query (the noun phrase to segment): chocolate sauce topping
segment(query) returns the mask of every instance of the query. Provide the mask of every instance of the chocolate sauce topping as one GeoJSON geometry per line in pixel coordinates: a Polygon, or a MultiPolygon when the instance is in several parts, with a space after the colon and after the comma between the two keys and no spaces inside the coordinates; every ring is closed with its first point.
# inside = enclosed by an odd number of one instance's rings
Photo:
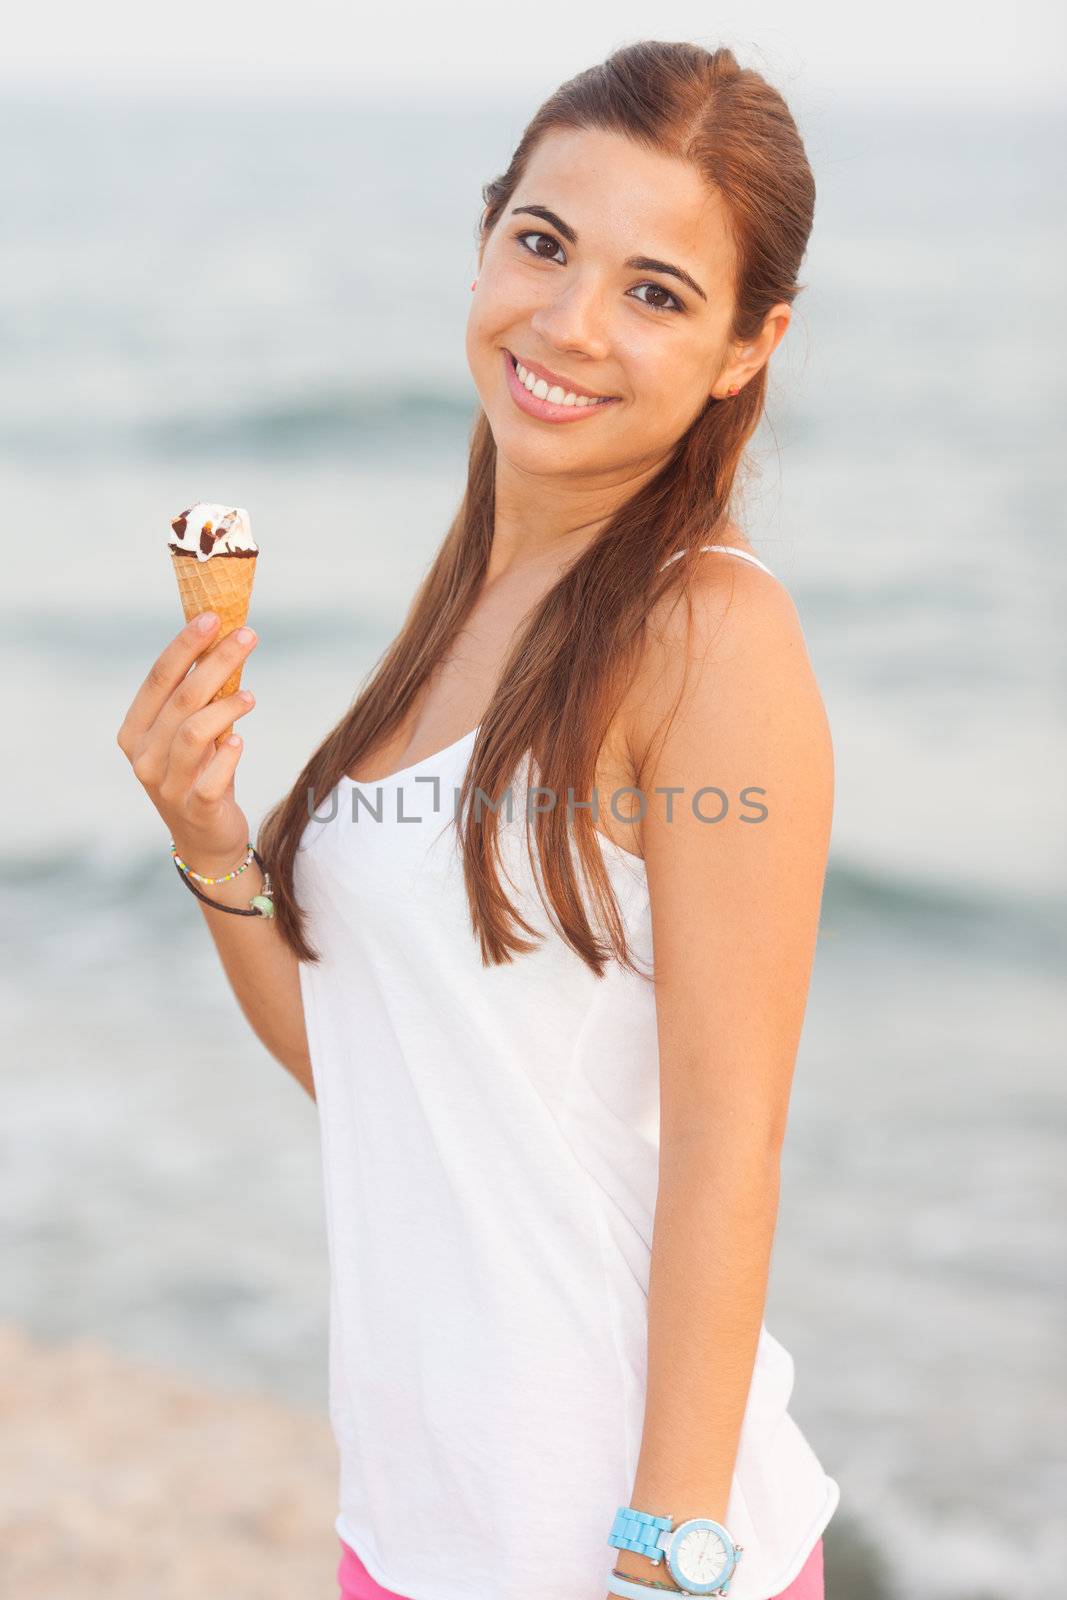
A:
{"type": "MultiPolygon", "coordinates": [[[[228,558],[232,559],[256,557],[258,550],[218,551],[213,559],[228,558]]],[[[184,550],[178,545],[170,542],[167,549],[175,554],[185,555],[192,560],[198,559],[195,553],[189,550],[184,550]]]]}

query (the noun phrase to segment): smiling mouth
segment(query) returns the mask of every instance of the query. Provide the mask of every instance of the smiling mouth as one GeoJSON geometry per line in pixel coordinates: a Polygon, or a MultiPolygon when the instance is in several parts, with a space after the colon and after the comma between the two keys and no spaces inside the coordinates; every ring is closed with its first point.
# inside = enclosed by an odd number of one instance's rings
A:
{"type": "Polygon", "coordinates": [[[562,384],[554,384],[527,368],[511,351],[507,350],[508,357],[519,381],[535,397],[552,404],[584,408],[612,403],[618,396],[597,396],[575,389],[568,389],[562,384]]]}

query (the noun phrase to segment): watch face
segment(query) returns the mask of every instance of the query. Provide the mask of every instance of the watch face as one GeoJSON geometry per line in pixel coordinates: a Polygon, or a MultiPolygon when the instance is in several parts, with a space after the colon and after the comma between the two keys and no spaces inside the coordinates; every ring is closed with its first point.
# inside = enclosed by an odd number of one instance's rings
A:
{"type": "Polygon", "coordinates": [[[709,1522],[699,1522],[678,1540],[671,1550],[671,1566],[677,1569],[676,1575],[681,1582],[708,1586],[725,1575],[731,1563],[731,1552],[716,1525],[709,1522]]]}

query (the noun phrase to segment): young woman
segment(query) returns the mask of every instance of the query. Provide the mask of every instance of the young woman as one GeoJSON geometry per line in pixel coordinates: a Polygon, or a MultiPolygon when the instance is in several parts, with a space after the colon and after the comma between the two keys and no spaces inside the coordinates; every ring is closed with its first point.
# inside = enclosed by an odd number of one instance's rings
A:
{"type": "MultiPolygon", "coordinates": [[[[343,1596],[432,1600],[599,1600],[674,1591],[815,1600],[822,1596],[822,1534],[840,1495],[788,1412],[794,1364],[762,1320],[778,1202],[780,1155],[816,940],[833,805],[833,756],[827,721],[793,602],[730,520],[735,477],[763,410],[769,359],[787,330],[814,211],[814,179],[781,95],[727,51],[646,41],[563,84],[531,121],[504,175],[487,184],[466,350],[480,399],[464,500],[395,640],[361,694],[266,819],[248,871],[212,888],[204,914],[240,1003],[260,1038],[318,1101],[331,1260],[330,1407],[339,1450],[343,1596]],[[266,887],[274,915],[246,914],[266,887]]],[[[208,878],[234,870],[249,837],[232,785],[240,750],[212,740],[246,705],[209,698],[250,645],[234,634],[187,676],[210,640],[192,622],[162,654],[130,708],[118,738],[173,834],[180,859],[208,878]]]]}

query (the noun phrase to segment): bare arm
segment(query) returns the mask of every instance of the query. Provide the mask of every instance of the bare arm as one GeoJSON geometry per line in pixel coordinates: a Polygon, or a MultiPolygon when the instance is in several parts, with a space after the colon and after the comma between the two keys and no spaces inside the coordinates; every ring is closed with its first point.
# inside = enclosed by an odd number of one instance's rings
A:
{"type": "MultiPolygon", "coordinates": [[[[712,1517],[728,1526],[728,1501],[762,1322],[779,1198],[780,1153],[815,949],[833,809],[833,752],[828,724],[792,600],[777,581],[746,565],[725,585],[718,569],[694,586],[692,637],[686,643],[684,607],[668,619],[650,652],[645,731],[637,734],[634,751],[648,754],[640,785],[649,807],[641,828],[652,906],[661,1087],[661,1160],[650,1274],[646,1414],[631,1504],[656,1515],[712,1517]],[[726,792],[730,811],[721,822],[701,822],[693,812],[693,797],[707,785],[726,792]],[[686,661],[690,672],[673,725],[664,733],[686,661]],[[678,786],[671,822],[659,786],[678,786]],[[742,790],[757,787],[765,792],[743,801],[742,790]]],[[[670,1575],[633,1552],[619,1552],[618,1566],[633,1576],[671,1582],[670,1575]]],[[[718,816],[722,799],[711,791],[696,801],[704,816],[718,816]]]]}
{"type": "MultiPolygon", "coordinates": [[[[229,872],[246,856],[249,834],[247,819],[234,798],[234,774],[244,744],[214,746],[223,729],[250,709],[254,699],[232,694],[213,702],[211,698],[256,643],[254,634],[242,641],[236,633],[223,638],[212,650],[219,623],[202,632],[195,617],[176,635],[153,664],[124,717],[116,740],[173,838],[180,857],[202,876],[217,877],[229,872]]],[[[296,958],[268,917],[237,917],[198,901],[237,1000],[257,1037],[314,1100],[314,1093],[296,958]]],[[[262,885],[262,874],[254,860],[239,876],[224,884],[196,886],[213,900],[245,908],[262,885]]],[[[176,893],[189,892],[176,882],[176,893]]]]}
{"type": "MultiPolygon", "coordinates": [[[[269,1053],[285,1067],[311,1098],[315,1099],[296,957],[280,937],[269,918],[238,917],[211,908],[197,900],[240,1008],[252,1029],[269,1053]]],[[[228,883],[197,887],[213,899],[246,908],[251,898],[260,891],[264,876],[254,860],[240,876],[228,883]]],[[[226,862],[194,860],[189,863],[204,876],[220,876],[233,868],[245,852],[226,862]]],[[[189,860],[176,835],[175,844],[183,860],[189,860]]],[[[176,893],[189,893],[179,884],[174,873],[176,893]]]]}

